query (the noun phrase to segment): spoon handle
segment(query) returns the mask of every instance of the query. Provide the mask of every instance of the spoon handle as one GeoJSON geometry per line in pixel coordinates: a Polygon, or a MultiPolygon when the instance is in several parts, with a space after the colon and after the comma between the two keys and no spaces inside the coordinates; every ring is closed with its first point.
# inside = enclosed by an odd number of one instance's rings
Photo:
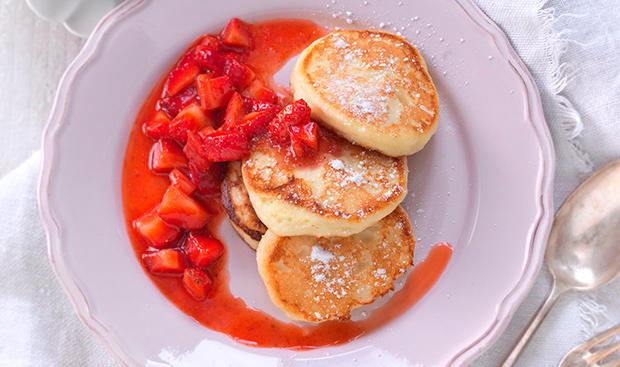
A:
{"type": "Polygon", "coordinates": [[[544,303],[540,307],[530,321],[528,326],[522,334],[510,353],[501,366],[502,367],[509,367],[513,366],[537,329],[550,310],[557,301],[559,296],[564,293],[565,289],[559,287],[554,279],[553,286],[544,303]]]}

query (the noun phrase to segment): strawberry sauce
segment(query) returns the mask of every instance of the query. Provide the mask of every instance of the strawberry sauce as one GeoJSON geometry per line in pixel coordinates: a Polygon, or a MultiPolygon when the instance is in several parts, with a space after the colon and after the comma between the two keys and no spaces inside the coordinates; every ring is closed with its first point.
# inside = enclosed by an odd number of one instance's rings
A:
{"type": "MultiPolygon", "coordinates": [[[[168,175],[153,173],[149,167],[150,150],[155,142],[143,133],[143,125],[155,117],[158,103],[166,82],[167,73],[154,87],[139,112],[129,138],[122,175],[122,193],[127,230],[137,258],[147,274],[164,295],[180,309],[208,328],[228,335],[237,341],[250,346],[298,349],[309,349],[345,343],[373,331],[403,314],[428,292],[442,274],[451,257],[452,249],[449,245],[441,244],[433,247],[424,261],[416,265],[406,281],[403,289],[395,293],[385,305],[371,313],[367,319],[360,321],[330,321],[312,326],[301,326],[291,323],[282,322],[260,311],[248,307],[243,300],[231,294],[229,289],[226,253],[208,270],[213,282],[205,301],[200,301],[188,294],[180,276],[163,276],[150,274],[142,260],[142,254],[149,250],[149,244],[132,226],[132,222],[159,204],[170,183],[168,175]]],[[[253,69],[257,77],[271,85],[273,76],[286,62],[316,39],[327,33],[326,29],[306,20],[274,20],[247,26],[253,40],[253,48],[241,55],[241,60],[253,69]]],[[[201,196],[200,200],[213,215],[206,226],[209,233],[216,233],[223,217],[218,196],[201,196]]],[[[241,269],[231,269],[231,271],[244,271],[241,269]]]]}

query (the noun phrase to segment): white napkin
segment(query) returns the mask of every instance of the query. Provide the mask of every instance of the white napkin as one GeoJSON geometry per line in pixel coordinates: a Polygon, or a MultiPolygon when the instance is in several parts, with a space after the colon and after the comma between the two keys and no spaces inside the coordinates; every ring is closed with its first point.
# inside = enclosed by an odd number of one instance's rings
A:
{"type": "MultiPolygon", "coordinates": [[[[616,121],[620,115],[620,29],[617,22],[620,17],[620,9],[616,0],[584,1],[551,1],[529,0],[511,1],[475,0],[478,4],[509,36],[515,48],[536,80],[543,102],[546,118],[553,137],[557,158],[554,200],[557,209],[571,191],[596,169],[611,161],[620,157],[620,124],[616,121]]],[[[556,366],[566,352],[595,333],[620,321],[620,277],[607,287],[587,295],[570,294],[557,304],[524,352],[517,366],[556,366]]],[[[499,340],[472,365],[479,366],[497,366],[508,353],[549,290],[551,279],[544,268],[532,290],[499,340]]]]}
{"type": "Polygon", "coordinates": [[[12,367],[29,366],[117,366],[118,364],[104,347],[80,322],[71,307],[69,300],[60,286],[51,268],[45,243],[45,235],[40,221],[37,204],[37,182],[41,157],[38,151],[9,174],[0,180],[0,278],[0,366],[12,367]]]}
{"type": "MultiPolygon", "coordinates": [[[[553,134],[558,160],[555,197],[558,207],[569,192],[594,169],[615,158],[620,157],[620,124],[615,121],[620,115],[620,28],[617,21],[620,17],[620,8],[615,0],[602,0],[594,2],[519,0],[475,0],[506,32],[536,79],[542,98],[548,123],[553,134]]],[[[36,185],[41,155],[36,153],[22,163],[15,162],[15,157],[27,157],[33,149],[28,144],[20,145],[15,141],[37,141],[42,123],[25,124],[23,120],[11,118],[2,123],[5,134],[0,134],[0,278],[0,366],[121,366],[78,320],[49,265],[43,232],[36,207],[36,185]]],[[[567,297],[556,306],[521,359],[519,366],[555,366],[565,352],[597,331],[620,320],[620,279],[594,294],[567,297]]],[[[472,365],[478,366],[497,366],[542,300],[549,287],[549,276],[543,270],[529,295],[498,342],[472,365]]],[[[0,81],[11,81],[4,66],[0,66],[0,81]]],[[[55,86],[42,85],[49,95],[55,86]]],[[[15,103],[24,103],[28,96],[21,96],[15,103]]],[[[0,46],[0,56],[7,50],[0,46]]]]}

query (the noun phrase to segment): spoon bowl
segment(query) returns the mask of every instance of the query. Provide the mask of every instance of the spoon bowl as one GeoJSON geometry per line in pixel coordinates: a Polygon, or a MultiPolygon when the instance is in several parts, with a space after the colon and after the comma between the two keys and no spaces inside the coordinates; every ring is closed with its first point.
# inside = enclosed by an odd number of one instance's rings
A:
{"type": "Polygon", "coordinates": [[[572,194],[571,194],[557,213],[550,234],[545,259],[550,271],[561,287],[583,291],[595,289],[611,281],[620,271],[620,160],[616,160],[603,168],[588,179],[572,194]]]}
{"type": "Polygon", "coordinates": [[[545,255],[545,261],[553,277],[553,287],[547,298],[532,319],[512,351],[501,366],[508,367],[513,365],[544,318],[560,296],[568,291],[584,291],[593,290],[611,281],[620,273],[620,160],[616,160],[602,168],[580,185],[566,200],[557,213],[551,230],[545,255]]]}

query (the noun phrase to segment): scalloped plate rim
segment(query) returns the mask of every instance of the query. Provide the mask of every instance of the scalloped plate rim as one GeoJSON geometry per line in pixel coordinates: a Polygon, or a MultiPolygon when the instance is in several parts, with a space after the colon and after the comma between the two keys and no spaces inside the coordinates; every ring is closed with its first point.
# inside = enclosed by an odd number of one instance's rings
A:
{"type": "MultiPolygon", "coordinates": [[[[540,196],[536,229],[532,233],[529,245],[529,256],[518,283],[508,291],[498,306],[495,319],[482,334],[450,359],[449,366],[463,366],[470,362],[491,346],[498,338],[531,288],[542,265],[543,255],[552,218],[553,208],[552,195],[555,164],[555,155],[550,134],[545,122],[539,93],[531,75],[512,47],[505,33],[470,0],[452,0],[462,8],[472,21],[492,37],[500,53],[504,55],[522,81],[527,92],[530,122],[535,129],[542,158],[537,190],[540,196]]],[[[124,16],[147,2],[146,0],[126,0],[106,15],[94,29],[83,48],[66,70],[58,86],[53,106],[42,137],[42,161],[38,186],[38,196],[39,210],[46,235],[51,265],[81,321],[90,328],[111,352],[126,366],[141,366],[122,345],[116,336],[91,314],[88,301],[65,266],[62,257],[59,234],[60,227],[49,204],[48,189],[54,158],[54,139],[63,119],[74,79],[83,67],[87,65],[96,53],[99,45],[109,29],[120,22],[124,16]]]]}

